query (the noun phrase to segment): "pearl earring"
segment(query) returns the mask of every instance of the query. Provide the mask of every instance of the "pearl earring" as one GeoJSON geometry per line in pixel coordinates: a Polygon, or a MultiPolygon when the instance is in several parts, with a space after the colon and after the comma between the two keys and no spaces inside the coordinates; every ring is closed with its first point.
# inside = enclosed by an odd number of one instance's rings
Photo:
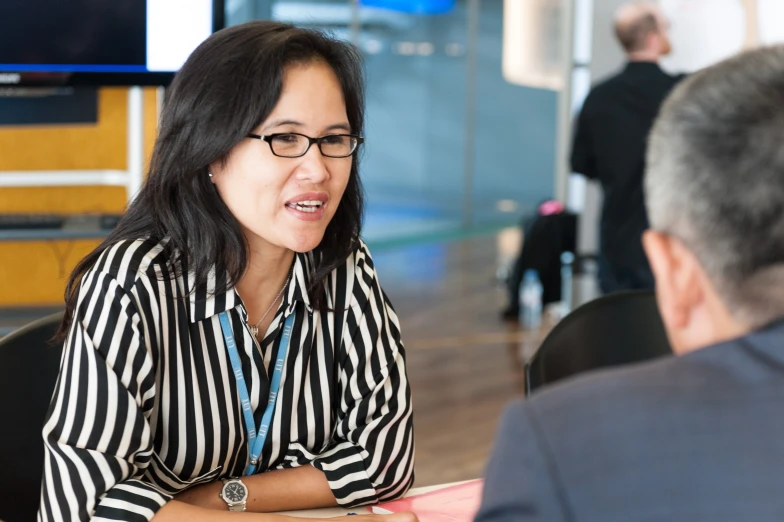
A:
{"type": "Polygon", "coordinates": [[[208,172],[208,176],[211,178],[213,178],[213,174],[210,172],[208,172]]]}

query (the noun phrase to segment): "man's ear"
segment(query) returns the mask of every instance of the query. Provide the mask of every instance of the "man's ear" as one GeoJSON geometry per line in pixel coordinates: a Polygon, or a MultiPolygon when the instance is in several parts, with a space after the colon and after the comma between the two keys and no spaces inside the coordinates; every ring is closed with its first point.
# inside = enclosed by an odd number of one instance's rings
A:
{"type": "Polygon", "coordinates": [[[646,231],[643,237],[643,244],[655,277],[657,298],[661,315],[666,327],[671,331],[681,330],[687,327],[692,313],[705,297],[704,279],[701,266],[695,255],[677,238],[660,232],[646,231]]]}
{"type": "Polygon", "coordinates": [[[677,263],[673,255],[670,237],[665,234],[656,231],[648,230],[643,234],[643,245],[655,278],[657,300],[662,319],[668,331],[676,331],[684,327],[688,319],[688,315],[680,304],[676,281],[677,263]]]}

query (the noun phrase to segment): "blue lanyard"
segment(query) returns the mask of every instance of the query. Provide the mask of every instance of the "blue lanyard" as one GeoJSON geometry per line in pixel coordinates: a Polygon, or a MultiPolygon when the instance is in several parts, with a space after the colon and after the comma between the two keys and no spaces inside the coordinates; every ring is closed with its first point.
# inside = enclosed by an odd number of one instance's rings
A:
{"type": "Polygon", "coordinates": [[[232,330],[227,313],[222,311],[219,316],[224,337],[235,377],[243,411],[248,437],[248,444],[250,463],[245,471],[245,475],[251,475],[255,473],[264,444],[275,407],[285,359],[290,343],[295,314],[292,312],[286,320],[284,325],[283,334],[271,381],[268,404],[257,432],[255,426],[251,404],[232,330]]]}

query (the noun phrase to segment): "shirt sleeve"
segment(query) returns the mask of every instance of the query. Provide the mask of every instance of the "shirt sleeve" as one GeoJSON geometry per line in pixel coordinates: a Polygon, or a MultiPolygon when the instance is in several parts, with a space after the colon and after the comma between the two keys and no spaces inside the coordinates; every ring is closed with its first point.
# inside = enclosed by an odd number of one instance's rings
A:
{"type": "Polygon", "coordinates": [[[487,467],[482,503],[474,522],[555,522],[573,519],[566,515],[556,479],[547,458],[543,440],[539,435],[534,418],[529,416],[523,402],[516,402],[507,409],[501,420],[493,451],[487,467]]]}
{"type": "Polygon", "coordinates": [[[338,390],[339,396],[337,425],[331,446],[313,462],[313,466],[323,471],[339,504],[348,507],[393,499],[403,495],[410,487],[414,478],[414,446],[411,395],[406,373],[404,348],[401,340],[399,324],[396,314],[378,282],[371,257],[363,245],[348,262],[355,267],[352,303],[348,311],[340,355],[338,390]]]}
{"type": "Polygon", "coordinates": [[[147,521],[172,497],[144,480],[142,476],[150,461],[153,449],[150,426],[144,412],[152,408],[154,392],[154,374],[150,356],[142,342],[141,319],[131,297],[110,274],[89,271],[84,277],[70,332],[64,347],[60,372],[44,428],[45,458],[39,521],[71,521],[106,520],[147,521]]]}
{"type": "Polygon", "coordinates": [[[573,144],[570,162],[572,171],[581,174],[590,179],[596,179],[598,176],[596,169],[593,145],[591,138],[591,131],[589,121],[589,117],[590,103],[587,99],[576,121],[573,144]]]}

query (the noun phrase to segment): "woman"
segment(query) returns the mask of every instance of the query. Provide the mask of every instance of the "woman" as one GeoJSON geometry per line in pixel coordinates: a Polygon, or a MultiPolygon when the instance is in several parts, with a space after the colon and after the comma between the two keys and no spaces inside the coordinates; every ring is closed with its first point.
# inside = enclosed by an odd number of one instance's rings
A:
{"type": "Polygon", "coordinates": [[[360,58],[354,49],[317,33],[271,22],[254,22],[217,32],[194,51],[169,88],[147,182],[112,235],[74,269],[66,293],[66,316],[60,331],[66,342],[62,368],[45,428],[46,457],[40,520],[118,519],[123,520],[220,520],[231,511],[266,512],[336,505],[353,506],[400,497],[413,482],[413,434],[410,395],[397,317],[380,286],[367,247],[359,240],[362,200],[357,154],[363,128],[363,87],[360,58]]]}

